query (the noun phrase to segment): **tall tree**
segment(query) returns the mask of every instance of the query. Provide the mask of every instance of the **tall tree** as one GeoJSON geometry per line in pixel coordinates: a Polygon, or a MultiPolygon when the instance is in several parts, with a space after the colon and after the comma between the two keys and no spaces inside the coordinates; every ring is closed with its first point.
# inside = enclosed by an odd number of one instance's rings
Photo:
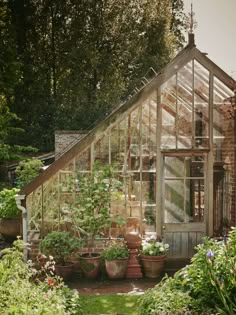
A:
{"type": "Polygon", "coordinates": [[[22,119],[22,124],[26,128],[28,136],[24,138],[24,143],[30,143],[44,150],[49,150],[52,146],[54,129],[87,129],[102,115],[103,115],[126,94],[130,92],[151,66],[157,71],[170,60],[176,49],[180,47],[183,39],[181,34],[183,5],[183,0],[69,0],[62,1],[50,0],[8,0],[9,6],[17,34],[17,48],[21,63],[22,79],[15,90],[15,100],[12,108],[22,119]]]}

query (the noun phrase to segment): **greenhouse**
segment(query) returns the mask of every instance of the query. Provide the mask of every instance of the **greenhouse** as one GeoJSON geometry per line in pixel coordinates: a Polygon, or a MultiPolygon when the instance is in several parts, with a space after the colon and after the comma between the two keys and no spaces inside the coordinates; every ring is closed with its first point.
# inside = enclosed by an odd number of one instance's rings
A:
{"type": "MultiPolygon", "coordinates": [[[[210,60],[207,56],[195,47],[194,36],[190,38],[189,44],[159,73],[150,80],[143,80],[143,86],[137,89],[135,94],[117,107],[93,129],[68,146],[47,169],[19,192],[23,205],[27,211],[27,233],[38,232],[42,239],[50,230],[67,229],[70,223],[70,207],[80,195],[80,184],[77,175],[89,176],[94,162],[99,160],[102,165],[115,164],[114,176],[121,184],[119,190],[110,204],[110,212],[118,213],[125,218],[136,218],[140,232],[146,235],[156,234],[170,244],[169,258],[190,258],[193,254],[194,248],[201,240],[203,236],[222,236],[228,227],[235,224],[235,206],[236,132],[234,108],[236,98],[235,93],[236,85],[235,81],[210,60]]],[[[112,225],[105,237],[117,237],[123,233],[122,228],[112,225]]]]}

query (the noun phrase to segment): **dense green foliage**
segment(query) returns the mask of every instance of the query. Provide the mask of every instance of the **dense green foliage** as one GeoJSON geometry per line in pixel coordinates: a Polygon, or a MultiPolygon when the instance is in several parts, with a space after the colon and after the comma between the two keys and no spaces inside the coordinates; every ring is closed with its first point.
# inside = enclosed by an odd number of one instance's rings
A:
{"type": "Polygon", "coordinates": [[[127,258],[129,257],[129,253],[128,248],[124,245],[126,244],[120,243],[115,242],[111,244],[106,248],[104,249],[101,255],[103,259],[108,260],[110,260],[122,258],[127,258]]]}
{"type": "Polygon", "coordinates": [[[15,197],[19,189],[15,188],[11,189],[4,189],[1,191],[0,192],[0,218],[7,218],[16,217],[20,215],[21,213],[19,209],[17,207],[15,197]]]}
{"type": "Polygon", "coordinates": [[[176,314],[207,314],[212,315],[216,314],[231,315],[236,313],[236,228],[229,233],[229,239],[225,242],[205,238],[204,244],[197,246],[197,252],[192,259],[191,264],[182,269],[175,274],[173,278],[167,278],[153,289],[148,290],[140,300],[141,305],[139,315],[165,314],[169,315],[176,314]]]}
{"type": "Polygon", "coordinates": [[[139,297],[138,295],[123,294],[121,295],[114,294],[112,295],[88,295],[90,296],[85,295],[80,297],[81,308],[83,309],[84,315],[99,315],[103,314],[116,315],[137,315],[138,309],[138,305],[137,301],[139,297]]]}
{"type": "Polygon", "coordinates": [[[167,63],[183,42],[183,0],[106,0],[94,1],[74,0],[56,1],[58,0],[28,1],[8,0],[1,1],[0,24],[4,23],[3,31],[1,37],[3,45],[0,50],[0,56],[4,71],[4,89],[7,94],[7,106],[21,119],[17,125],[27,131],[24,137],[17,135],[11,138],[12,143],[33,145],[44,151],[52,149],[53,145],[53,134],[55,129],[88,129],[99,117],[104,116],[111,107],[130,93],[145,74],[151,66],[157,71],[167,63]]]}
{"type": "Polygon", "coordinates": [[[43,166],[43,162],[37,159],[33,159],[29,160],[24,160],[20,162],[19,163],[16,169],[17,182],[17,186],[20,187],[22,187],[27,184],[33,179],[37,176],[38,176],[43,166]]]}
{"type": "Polygon", "coordinates": [[[54,231],[50,233],[40,242],[40,251],[47,256],[52,256],[57,264],[64,264],[66,260],[66,259],[71,258],[70,257],[75,250],[79,248],[81,244],[80,243],[78,238],[74,237],[71,236],[68,232],[58,231],[54,231]]]}
{"type": "Polygon", "coordinates": [[[4,255],[0,262],[0,314],[9,315],[64,315],[81,314],[78,293],[67,288],[59,278],[54,278],[52,275],[48,274],[43,282],[39,281],[36,284],[33,280],[37,272],[31,264],[27,264],[23,262],[23,256],[22,252],[23,248],[23,243],[19,240],[14,243],[14,247],[2,251],[4,255]]]}
{"type": "Polygon", "coordinates": [[[22,128],[17,128],[16,125],[20,120],[15,113],[13,113],[10,109],[13,105],[15,101],[14,95],[15,93],[15,89],[20,82],[22,74],[21,71],[21,65],[17,55],[16,36],[15,29],[12,20],[11,12],[6,1],[1,1],[0,4],[0,164],[6,160],[15,160],[21,158],[24,152],[35,151],[35,149],[30,146],[21,146],[11,142],[10,140],[11,136],[15,135],[22,136],[23,130],[22,128]]]}

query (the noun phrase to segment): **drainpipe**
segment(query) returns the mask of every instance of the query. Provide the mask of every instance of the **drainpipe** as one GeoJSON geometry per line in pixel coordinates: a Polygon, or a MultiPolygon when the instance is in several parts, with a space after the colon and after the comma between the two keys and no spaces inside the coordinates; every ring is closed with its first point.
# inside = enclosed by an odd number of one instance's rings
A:
{"type": "Polygon", "coordinates": [[[27,212],[26,208],[22,205],[22,200],[25,200],[25,195],[17,195],[15,196],[17,208],[22,211],[22,217],[23,221],[22,223],[23,237],[23,241],[25,246],[24,247],[24,260],[27,261],[27,227],[27,212]]]}

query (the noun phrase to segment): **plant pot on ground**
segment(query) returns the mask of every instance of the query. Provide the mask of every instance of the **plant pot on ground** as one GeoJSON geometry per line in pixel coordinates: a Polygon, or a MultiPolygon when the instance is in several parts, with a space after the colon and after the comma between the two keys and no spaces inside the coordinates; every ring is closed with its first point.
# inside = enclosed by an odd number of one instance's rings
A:
{"type": "Polygon", "coordinates": [[[106,272],[109,278],[112,279],[120,279],[125,277],[126,276],[127,264],[128,266],[129,253],[128,249],[124,243],[118,242],[112,242],[107,248],[103,250],[102,255],[103,260],[104,258],[106,272]]]}
{"type": "Polygon", "coordinates": [[[68,232],[59,231],[55,231],[48,234],[40,243],[40,249],[41,253],[47,256],[47,257],[52,256],[55,262],[55,273],[59,276],[63,277],[65,279],[69,279],[72,273],[73,269],[73,263],[68,261],[71,256],[73,252],[81,246],[81,241],[76,237],[71,236],[68,232]]]}
{"type": "Polygon", "coordinates": [[[142,263],[144,274],[147,278],[155,278],[160,277],[163,273],[166,256],[167,253],[169,248],[169,245],[162,242],[160,242],[153,240],[149,240],[151,241],[144,241],[141,248],[140,255],[142,263]]]}
{"type": "Polygon", "coordinates": [[[9,242],[16,240],[17,236],[21,236],[22,232],[21,211],[17,208],[15,197],[19,190],[20,189],[14,188],[12,189],[3,189],[0,193],[0,234],[2,234],[6,241],[11,241],[9,242]]]}
{"type": "Polygon", "coordinates": [[[103,229],[109,228],[113,222],[120,224],[124,224],[124,220],[116,214],[111,213],[110,206],[115,190],[116,192],[120,187],[120,182],[115,179],[113,171],[114,171],[114,167],[110,165],[101,166],[98,162],[95,162],[90,174],[85,175],[85,174],[78,173],[78,185],[79,189],[78,194],[78,198],[72,207],[72,216],[73,226],[76,231],[80,233],[81,237],[83,237],[87,245],[88,253],[81,256],[80,265],[84,275],[90,278],[94,278],[98,276],[100,265],[99,263],[100,255],[94,251],[95,245],[95,239],[99,234],[99,232],[103,229]],[[86,267],[86,259],[89,259],[88,265],[86,267]],[[93,262],[95,262],[94,268],[93,266],[93,262]]]}

